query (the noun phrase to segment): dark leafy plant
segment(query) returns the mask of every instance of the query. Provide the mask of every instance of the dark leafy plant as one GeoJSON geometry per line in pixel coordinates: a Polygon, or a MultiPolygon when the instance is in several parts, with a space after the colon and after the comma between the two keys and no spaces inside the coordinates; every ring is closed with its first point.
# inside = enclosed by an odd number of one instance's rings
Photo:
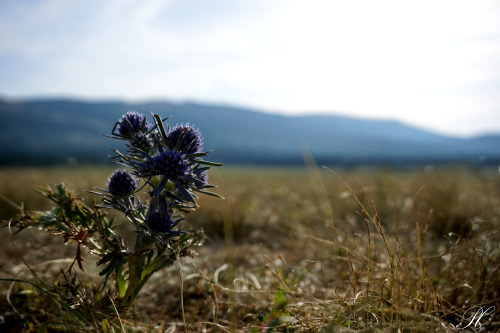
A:
{"type": "MultiPolygon", "coordinates": [[[[153,115],[153,123],[148,123],[145,115],[135,112],[128,112],[115,125],[109,138],[128,141],[125,153],[114,149],[113,161],[128,170],[117,170],[109,177],[107,187],[88,192],[102,196],[101,204],[94,202],[93,206],[86,205],[62,184],[38,191],[55,203],[55,208],[49,211],[25,212],[24,216],[10,223],[11,227],[21,230],[28,227],[37,227],[53,234],[61,236],[65,242],[76,242],[77,248],[75,258],[69,272],[77,265],[83,270],[82,246],[88,248],[92,254],[99,257],[97,262],[99,273],[103,278],[102,288],[93,297],[93,308],[98,309],[112,306],[120,313],[124,313],[133,306],[135,299],[150,277],[156,272],[172,264],[180,258],[194,255],[192,249],[203,242],[203,231],[185,230],[177,225],[183,220],[183,214],[196,210],[198,193],[219,196],[209,191],[215,186],[207,184],[207,169],[221,164],[203,160],[208,152],[202,151],[203,140],[199,131],[188,125],[177,126],[171,130],[158,115],[153,115]],[[123,213],[135,228],[136,240],[133,247],[128,246],[115,230],[117,225],[112,218],[108,218],[106,212],[109,207],[123,213]],[[114,296],[100,297],[110,280],[114,283],[114,296]]],[[[64,296],[61,289],[61,299],[77,298],[80,283],[68,278],[64,284],[64,296]],[[75,289],[73,293],[67,291],[75,289]]],[[[83,305],[68,301],[74,311],[83,310],[83,305]]]]}

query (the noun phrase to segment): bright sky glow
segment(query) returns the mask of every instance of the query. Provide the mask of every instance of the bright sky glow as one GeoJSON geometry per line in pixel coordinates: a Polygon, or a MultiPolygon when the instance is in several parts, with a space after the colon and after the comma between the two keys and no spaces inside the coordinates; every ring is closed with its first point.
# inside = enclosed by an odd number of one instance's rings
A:
{"type": "Polygon", "coordinates": [[[397,119],[413,125],[452,135],[468,135],[500,131],[500,0],[426,0],[412,1],[390,0],[323,0],[140,0],[76,1],[46,0],[2,0],[0,4],[0,95],[11,98],[68,96],[98,99],[118,98],[132,101],[152,99],[188,100],[253,107],[264,111],[292,114],[317,113],[337,113],[360,117],[397,119]]]}

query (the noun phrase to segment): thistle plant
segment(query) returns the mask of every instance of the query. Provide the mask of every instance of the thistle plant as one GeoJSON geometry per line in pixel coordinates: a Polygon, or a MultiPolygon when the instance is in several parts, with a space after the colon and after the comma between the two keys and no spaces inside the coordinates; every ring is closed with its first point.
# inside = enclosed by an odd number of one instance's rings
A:
{"type": "MultiPolygon", "coordinates": [[[[83,270],[82,246],[88,248],[91,253],[98,256],[97,266],[103,279],[102,290],[112,282],[115,295],[111,303],[123,313],[132,307],[137,296],[148,280],[154,273],[172,264],[181,257],[193,255],[193,247],[200,245],[203,239],[203,232],[184,228],[179,225],[185,215],[198,207],[196,200],[200,193],[220,197],[209,190],[215,186],[208,184],[207,169],[221,164],[203,160],[208,152],[203,151],[203,139],[200,131],[189,125],[178,125],[171,129],[159,115],[152,115],[152,122],[148,122],[145,115],[135,112],[127,112],[115,125],[108,137],[127,142],[125,152],[113,148],[114,155],[110,158],[120,167],[108,179],[107,186],[89,191],[100,196],[101,200],[90,207],[61,185],[39,191],[57,204],[55,209],[47,212],[30,212],[10,225],[21,229],[28,227],[38,227],[53,234],[62,235],[66,242],[72,241],[77,243],[77,251],[74,262],[83,270]],[[136,236],[135,243],[130,247],[115,230],[117,224],[105,213],[108,209],[113,209],[123,214],[134,227],[136,236]]],[[[104,307],[109,300],[102,299],[95,307],[104,307]]],[[[78,305],[71,308],[78,309],[78,305]]]]}

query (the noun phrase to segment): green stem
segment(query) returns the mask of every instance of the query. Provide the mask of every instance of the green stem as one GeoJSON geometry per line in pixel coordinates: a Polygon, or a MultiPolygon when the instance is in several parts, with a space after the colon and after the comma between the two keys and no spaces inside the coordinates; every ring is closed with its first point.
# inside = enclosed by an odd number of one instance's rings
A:
{"type": "Polygon", "coordinates": [[[135,252],[129,256],[128,261],[129,274],[128,281],[127,289],[125,295],[120,303],[124,307],[128,308],[133,305],[138,294],[141,288],[143,287],[149,276],[142,277],[142,274],[144,266],[144,258],[142,250],[143,242],[143,236],[138,232],[135,247],[135,252]]]}
{"type": "Polygon", "coordinates": [[[134,292],[135,287],[138,283],[140,278],[140,274],[138,277],[136,266],[137,268],[137,256],[134,254],[128,258],[128,262],[129,272],[127,288],[124,297],[120,301],[120,306],[124,308],[128,308],[132,306],[135,300],[136,296],[134,292]]]}

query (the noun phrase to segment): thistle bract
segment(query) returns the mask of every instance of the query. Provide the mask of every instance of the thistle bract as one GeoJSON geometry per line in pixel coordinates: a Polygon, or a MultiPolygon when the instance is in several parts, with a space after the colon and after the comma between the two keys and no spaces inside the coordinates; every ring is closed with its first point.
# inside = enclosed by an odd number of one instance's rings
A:
{"type": "Polygon", "coordinates": [[[196,179],[204,184],[207,184],[208,179],[208,175],[206,171],[206,169],[195,169],[193,172],[194,175],[196,179]]]}
{"type": "Polygon", "coordinates": [[[109,178],[108,185],[108,189],[111,194],[116,197],[121,197],[131,195],[137,188],[139,180],[127,172],[118,170],[109,178]]]}
{"type": "Polygon", "coordinates": [[[185,177],[181,183],[185,188],[192,190],[200,189],[208,185],[208,176],[205,169],[201,168],[203,169],[193,169],[190,174],[185,177]]]}
{"type": "Polygon", "coordinates": [[[203,143],[203,140],[200,131],[192,127],[187,124],[174,127],[168,134],[168,140],[170,145],[178,150],[183,152],[187,154],[193,154],[201,151],[203,143]]]}
{"type": "Polygon", "coordinates": [[[149,128],[149,124],[146,121],[146,116],[135,111],[130,111],[123,115],[122,117],[118,122],[118,128],[117,128],[119,135],[125,138],[132,138],[136,132],[147,132],[149,128]]]}

